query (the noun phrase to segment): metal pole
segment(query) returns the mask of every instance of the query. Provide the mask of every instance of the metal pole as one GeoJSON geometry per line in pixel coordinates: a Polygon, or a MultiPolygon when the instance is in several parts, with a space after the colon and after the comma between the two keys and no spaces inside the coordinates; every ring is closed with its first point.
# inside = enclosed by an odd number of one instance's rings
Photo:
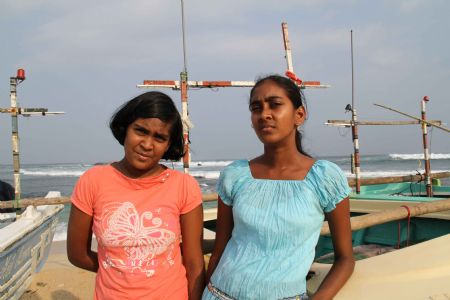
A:
{"type": "Polygon", "coordinates": [[[180,74],[180,85],[181,95],[182,109],[183,131],[183,135],[185,146],[185,153],[183,159],[183,167],[185,173],[189,173],[190,156],[189,137],[189,127],[190,125],[188,109],[188,95],[187,91],[188,87],[187,83],[188,81],[187,65],[186,54],[185,31],[184,10],[184,4],[183,0],[181,0],[182,27],[183,52],[184,66],[183,70],[180,74]]]}
{"type": "Polygon", "coordinates": [[[351,29],[351,61],[352,83],[352,120],[351,124],[352,128],[352,135],[354,147],[354,155],[355,173],[356,189],[356,193],[359,194],[360,192],[360,164],[359,143],[357,123],[357,116],[354,99],[354,75],[353,52],[353,32],[351,29]]]}
{"type": "Polygon", "coordinates": [[[15,200],[19,200],[21,196],[20,171],[19,146],[18,124],[18,120],[17,115],[18,115],[17,102],[17,96],[16,94],[18,82],[18,77],[10,77],[10,95],[11,107],[12,129],[12,144],[13,166],[13,170],[15,193],[15,200]]]}
{"type": "MultiPolygon", "coordinates": [[[[427,197],[432,197],[432,187],[430,173],[431,168],[430,166],[430,162],[427,133],[427,124],[424,122],[422,122],[423,144],[424,149],[425,171],[426,187],[427,197]]],[[[423,121],[426,121],[426,104],[429,100],[428,96],[424,96],[421,102],[421,117],[423,121]]]]}

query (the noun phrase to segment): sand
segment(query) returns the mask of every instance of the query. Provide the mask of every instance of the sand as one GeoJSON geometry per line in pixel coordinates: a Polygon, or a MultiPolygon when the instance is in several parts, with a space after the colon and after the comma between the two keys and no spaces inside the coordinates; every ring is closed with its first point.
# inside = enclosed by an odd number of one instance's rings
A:
{"type": "Polygon", "coordinates": [[[80,269],[74,266],[68,261],[66,253],[66,241],[53,242],[49,257],[43,268],[39,273],[35,274],[31,286],[23,295],[20,300],[36,300],[40,299],[45,300],[49,299],[58,300],[93,299],[95,280],[95,273],[80,269]]]}

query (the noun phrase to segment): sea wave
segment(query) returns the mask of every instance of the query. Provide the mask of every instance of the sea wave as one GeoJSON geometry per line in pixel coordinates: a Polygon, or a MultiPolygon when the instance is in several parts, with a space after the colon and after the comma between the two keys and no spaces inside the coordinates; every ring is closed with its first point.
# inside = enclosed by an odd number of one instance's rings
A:
{"type": "Polygon", "coordinates": [[[223,167],[228,165],[233,162],[231,161],[194,161],[196,162],[192,162],[193,167],[194,166],[211,167],[223,167]]]}
{"type": "Polygon", "coordinates": [[[63,220],[60,220],[57,225],[56,228],[56,230],[54,234],[53,241],[63,241],[67,239],[67,227],[68,225],[67,221],[63,220]]]}
{"type": "MultiPolygon", "coordinates": [[[[391,159],[398,160],[417,160],[424,159],[424,154],[422,153],[418,153],[420,154],[389,154],[389,156],[391,159]]],[[[429,155],[431,159],[450,159],[450,154],[443,154],[437,153],[433,153],[429,155]]]]}
{"type": "Polygon", "coordinates": [[[220,171],[191,171],[193,172],[189,172],[189,174],[196,178],[213,179],[218,179],[220,174],[220,171]]]}
{"type": "Polygon", "coordinates": [[[68,177],[78,177],[82,175],[85,171],[86,170],[57,170],[53,169],[42,171],[36,171],[24,169],[23,168],[20,172],[21,174],[31,176],[50,176],[55,177],[59,176],[68,177]]]}

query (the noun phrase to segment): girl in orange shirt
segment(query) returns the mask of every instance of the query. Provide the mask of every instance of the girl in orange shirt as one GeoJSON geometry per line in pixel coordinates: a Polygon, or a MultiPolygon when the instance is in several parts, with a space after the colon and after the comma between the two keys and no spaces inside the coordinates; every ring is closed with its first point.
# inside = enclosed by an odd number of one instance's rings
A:
{"type": "Polygon", "coordinates": [[[110,122],[110,127],[114,136],[124,148],[124,157],[119,161],[106,165],[93,167],[82,175],[76,185],[72,197],[72,207],[69,220],[67,242],[67,251],[70,262],[76,266],[97,273],[94,299],[199,299],[204,286],[204,264],[201,246],[202,238],[203,216],[200,187],[193,177],[160,164],[161,159],[178,160],[184,155],[184,144],[181,118],[172,100],[165,94],[158,92],[147,92],[125,103],[113,116],[110,122]],[[91,250],[92,234],[95,234],[98,244],[98,253],[91,250]],[[180,249],[181,236],[183,241],[180,249]]]}

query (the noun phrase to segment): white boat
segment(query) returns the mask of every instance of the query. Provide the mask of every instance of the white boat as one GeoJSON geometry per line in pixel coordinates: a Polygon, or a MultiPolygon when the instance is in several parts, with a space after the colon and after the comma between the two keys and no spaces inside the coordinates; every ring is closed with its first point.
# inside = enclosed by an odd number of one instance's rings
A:
{"type": "Polygon", "coordinates": [[[9,217],[9,221],[0,223],[0,300],[11,299],[19,299],[28,288],[32,281],[33,275],[42,268],[49,254],[59,215],[65,205],[45,205],[43,206],[28,206],[23,213],[11,218],[11,213],[0,214],[0,216],[9,217]]]}
{"type": "MultiPolygon", "coordinates": [[[[346,299],[363,299],[367,300],[376,299],[429,299],[433,300],[444,299],[450,299],[450,233],[443,236],[415,245],[381,255],[357,261],[354,272],[349,280],[334,298],[335,300],[346,299]]],[[[307,283],[308,293],[314,293],[331,267],[331,264],[325,264],[313,263],[311,270],[315,273],[307,283]]]]}

